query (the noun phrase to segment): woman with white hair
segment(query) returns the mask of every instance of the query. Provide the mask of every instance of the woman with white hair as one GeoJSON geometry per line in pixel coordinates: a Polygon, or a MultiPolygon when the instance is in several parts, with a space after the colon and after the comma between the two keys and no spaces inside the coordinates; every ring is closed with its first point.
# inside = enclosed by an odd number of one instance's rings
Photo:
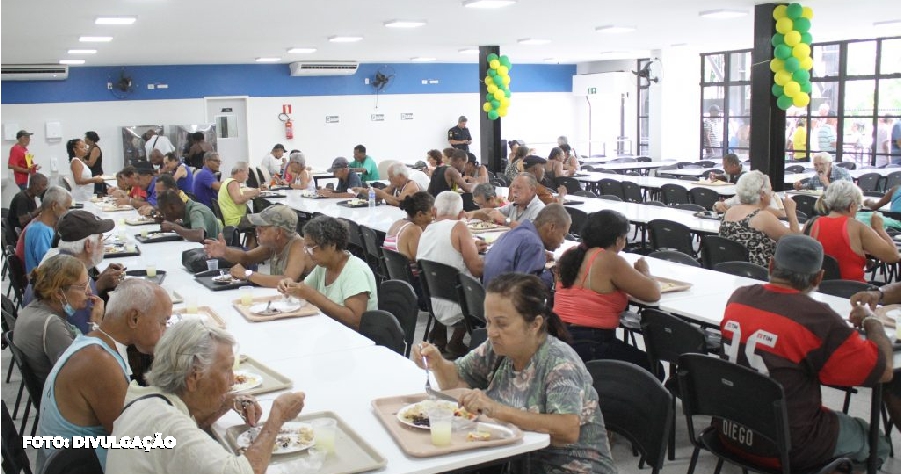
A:
{"type": "Polygon", "coordinates": [[[178,441],[169,449],[112,449],[107,456],[105,472],[109,474],[212,473],[264,473],[269,465],[278,432],[285,422],[294,419],[303,408],[305,395],[301,392],[281,394],[274,402],[267,421],[261,425],[256,437],[241,455],[233,455],[204,431],[232,408],[251,426],[255,426],[262,416],[262,408],[252,397],[230,393],[234,382],[234,338],[223,330],[200,321],[182,321],[168,329],[155,347],[153,369],[148,375],[149,387],[130,386],[126,394],[124,409],[114,424],[112,435],[154,440],[161,433],[178,441]]]}
{"type": "Polygon", "coordinates": [[[882,215],[878,213],[872,213],[869,227],[854,218],[863,202],[862,192],[854,183],[847,181],[835,181],[827,188],[820,202],[827,214],[808,223],[806,232],[821,243],[825,254],[834,258],[838,263],[842,279],[864,281],[864,269],[866,265],[866,255],[870,255],[886,263],[894,263],[899,261],[899,255],[892,239],[884,230],[882,215]]]}
{"type": "Polygon", "coordinates": [[[748,249],[750,262],[768,268],[771,257],[775,254],[776,241],[784,235],[799,232],[799,225],[796,213],[796,203],[787,197],[782,200],[789,223],[788,229],[772,212],[765,212],[772,198],[770,182],[768,176],[755,169],[741,176],[735,186],[736,194],[740,204],[733,206],[726,211],[719,229],[720,236],[742,244],[748,249]]]}
{"type": "MultiPolygon", "coordinates": [[[[404,163],[398,162],[393,162],[387,169],[388,180],[390,184],[383,189],[374,188],[376,199],[383,200],[386,204],[397,207],[407,198],[420,191],[426,190],[420,187],[418,183],[409,177],[409,169],[404,163]]],[[[368,188],[353,188],[353,190],[359,194],[364,194],[368,192],[368,188]]]]}

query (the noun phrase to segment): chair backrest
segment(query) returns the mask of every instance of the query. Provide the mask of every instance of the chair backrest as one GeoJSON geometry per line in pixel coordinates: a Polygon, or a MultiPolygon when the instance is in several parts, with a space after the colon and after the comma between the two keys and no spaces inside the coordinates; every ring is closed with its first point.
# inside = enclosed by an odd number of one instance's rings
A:
{"type": "Polygon", "coordinates": [[[875,192],[879,191],[879,184],[882,178],[881,174],[875,173],[868,173],[858,177],[857,180],[858,187],[864,192],[875,192]]]}
{"type": "Polygon", "coordinates": [[[814,216],[818,214],[815,210],[815,206],[817,198],[812,196],[800,194],[792,195],[792,199],[796,202],[797,206],[797,210],[805,213],[808,217],[814,216]]]}
{"type": "Polygon", "coordinates": [[[655,250],[664,249],[673,249],[689,255],[696,254],[693,247],[691,231],[688,227],[680,223],[665,219],[654,219],[648,222],[648,231],[651,242],[651,248],[655,250]]]}
{"type": "Polygon", "coordinates": [[[237,229],[233,226],[225,226],[222,232],[225,242],[227,246],[240,246],[240,234],[237,229]]]}
{"type": "Polygon", "coordinates": [[[616,196],[623,200],[625,199],[625,195],[624,184],[619,181],[613,179],[605,178],[597,182],[597,187],[599,194],[616,196]]]}
{"type": "Polygon", "coordinates": [[[713,168],[716,164],[716,162],[708,160],[697,161],[697,165],[701,166],[703,168],[713,168]]]}
{"type": "Polygon", "coordinates": [[[574,193],[572,194],[575,196],[584,197],[597,198],[598,196],[597,194],[592,191],[586,190],[581,190],[574,193]]]}
{"type": "Polygon", "coordinates": [[[901,184],[901,171],[896,171],[889,174],[885,177],[885,183],[884,188],[886,191],[891,189],[895,186],[901,184]]]}
{"type": "Polygon", "coordinates": [[[613,195],[609,195],[605,194],[598,197],[601,199],[619,202],[623,202],[623,201],[619,196],[613,195]]]}
{"type": "Polygon", "coordinates": [[[600,408],[603,416],[605,428],[626,437],[647,463],[653,467],[652,474],[657,474],[662,467],[667,449],[667,443],[674,418],[671,394],[655,377],[637,365],[617,360],[594,360],[585,364],[594,381],[594,387],[598,394],[600,408]]]}
{"type": "Polygon", "coordinates": [[[706,337],[702,329],[672,315],[654,308],[644,308],[641,312],[641,326],[647,353],[653,367],[660,362],[677,363],[680,355],[687,353],[707,354],[706,337]]]}
{"type": "Polygon", "coordinates": [[[852,295],[859,292],[876,290],[876,287],[867,283],[851,280],[834,279],[830,280],[823,280],[816,291],[849,300],[852,295]]]}
{"type": "Polygon", "coordinates": [[[483,343],[487,340],[487,328],[475,328],[470,336],[470,340],[469,347],[470,351],[475,349],[479,347],[483,343]]]}
{"type": "Polygon", "coordinates": [[[573,177],[565,176],[560,176],[555,178],[555,183],[558,187],[561,185],[566,186],[567,192],[571,194],[576,192],[582,190],[581,183],[573,177]]]}
{"type": "Polygon", "coordinates": [[[265,176],[261,168],[257,167],[256,169],[255,167],[255,173],[258,179],[258,182],[262,184],[263,183],[268,183],[269,179],[265,176]]]}
{"type": "Polygon", "coordinates": [[[485,290],[480,281],[462,272],[458,272],[458,283],[460,290],[460,301],[464,316],[472,328],[485,326],[487,322],[485,317],[484,310],[485,290]]]}
{"type": "Polygon", "coordinates": [[[394,250],[382,248],[382,253],[384,257],[388,277],[393,280],[400,280],[408,283],[412,285],[414,284],[413,274],[410,265],[410,260],[405,256],[394,250]]]}
{"type": "Polygon", "coordinates": [[[340,219],[348,225],[348,243],[351,248],[351,250],[360,253],[365,252],[365,247],[362,238],[360,227],[355,221],[347,219],[340,219]]]}
{"type": "Polygon", "coordinates": [[[246,182],[247,187],[254,188],[259,188],[260,186],[260,182],[255,172],[249,172],[248,175],[246,182]]]}
{"type": "Polygon", "coordinates": [[[370,227],[360,225],[359,229],[364,246],[365,251],[371,266],[374,266],[373,270],[374,274],[378,276],[382,279],[387,278],[388,273],[384,261],[381,250],[382,245],[384,242],[385,234],[370,227]]]}
{"type": "Polygon", "coordinates": [[[49,455],[40,474],[103,474],[103,469],[93,449],[64,448],[60,450],[56,450],[49,455]]]}
{"type": "Polygon", "coordinates": [[[857,166],[856,163],[852,162],[846,162],[842,161],[844,162],[835,162],[834,165],[835,166],[847,169],[848,170],[855,170],[857,166]]]}
{"type": "Polygon", "coordinates": [[[629,202],[637,204],[645,200],[641,193],[641,187],[637,183],[633,183],[628,181],[622,181],[623,191],[623,199],[627,202],[629,202]]]}
{"type": "Polygon", "coordinates": [[[3,472],[6,474],[18,474],[23,471],[27,474],[31,474],[30,463],[26,452],[23,446],[22,439],[15,427],[14,421],[10,415],[6,402],[2,401],[2,437],[2,454],[3,472]]]}
{"type": "Polygon", "coordinates": [[[657,250],[648,255],[650,257],[691,266],[700,268],[701,264],[693,257],[684,253],[674,250],[657,250]]]}
{"type": "Polygon", "coordinates": [[[647,200],[640,203],[643,204],[653,206],[663,207],[667,207],[665,204],[659,201],[655,200],[647,200]]]}
{"type": "MultiPolygon", "coordinates": [[[[679,358],[679,368],[678,373],[683,409],[687,422],[692,443],[697,445],[694,416],[703,416],[706,424],[707,417],[715,417],[744,427],[754,432],[755,442],[761,438],[769,441],[778,449],[783,472],[788,474],[790,470],[789,458],[790,438],[785,397],[782,387],[777,381],[752,369],[710,355],[686,354],[679,358]]],[[[716,455],[731,456],[731,451],[716,453],[715,447],[708,446],[716,455]]]]}
{"type": "Polygon", "coordinates": [[[702,206],[698,204],[689,203],[687,204],[675,204],[673,207],[680,210],[684,210],[694,212],[703,212],[707,210],[702,206]]]}
{"type": "Polygon", "coordinates": [[[14,290],[15,302],[17,306],[23,306],[24,291],[27,286],[27,278],[25,271],[24,262],[14,253],[14,249],[11,249],[11,253],[7,257],[8,272],[10,283],[14,290]]]}
{"type": "Polygon", "coordinates": [[[586,212],[575,208],[571,206],[565,206],[566,210],[570,216],[571,220],[571,225],[568,233],[575,236],[579,236],[586,220],[588,215],[586,212]]]}
{"type": "Polygon", "coordinates": [[[4,295],[2,295],[2,323],[2,329],[4,333],[15,329],[17,314],[16,306],[11,300],[4,295]]]}
{"type": "Polygon", "coordinates": [[[690,203],[690,197],[686,188],[680,185],[673,183],[666,183],[661,186],[662,201],[666,204],[670,206],[677,204],[686,204],[690,203]]]}
{"type": "Polygon", "coordinates": [[[463,202],[463,210],[466,212],[472,212],[480,209],[478,205],[474,202],[472,192],[468,192],[466,193],[462,193],[461,195],[463,202]]]}
{"type": "Polygon", "coordinates": [[[396,352],[401,355],[405,354],[406,346],[403,331],[398,321],[392,313],[382,310],[371,310],[363,313],[361,317],[359,333],[371,339],[377,344],[388,348],[396,352]]]}
{"type": "Polygon", "coordinates": [[[745,262],[749,261],[749,253],[746,247],[738,242],[714,235],[707,235],[703,237],[701,244],[701,257],[704,268],[713,269],[715,265],[719,263],[736,261],[745,262]]]}
{"type": "Polygon", "coordinates": [[[712,210],[713,205],[719,202],[719,194],[711,189],[700,187],[695,187],[689,191],[691,199],[693,203],[701,206],[707,210],[712,210]]]}
{"type": "Polygon", "coordinates": [[[217,199],[212,197],[210,200],[210,207],[213,213],[218,219],[224,223],[223,215],[217,199]]]}
{"type": "Polygon", "coordinates": [[[272,205],[272,202],[265,198],[257,197],[252,200],[252,205],[253,213],[259,213],[267,208],[272,205]]]}
{"type": "Polygon", "coordinates": [[[432,261],[422,259],[417,261],[421,269],[420,278],[423,283],[423,288],[426,292],[425,294],[432,298],[448,300],[459,304],[459,293],[457,289],[459,270],[448,265],[432,261]]]}
{"type": "Polygon", "coordinates": [[[762,281],[769,281],[769,276],[768,269],[752,263],[743,261],[730,261],[728,262],[722,262],[714,264],[713,269],[717,271],[733,275],[756,279],[762,281]]]}
{"type": "Polygon", "coordinates": [[[824,254],[823,257],[822,269],[824,272],[823,281],[832,280],[841,280],[841,272],[837,260],[833,257],[824,254]]]}
{"type": "Polygon", "coordinates": [[[651,157],[644,156],[640,156],[636,158],[637,163],[638,162],[651,162],[653,161],[651,157]]]}
{"type": "Polygon", "coordinates": [[[401,328],[407,345],[403,355],[408,358],[413,342],[419,310],[416,294],[411,284],[403,280],[384,280],[379,287],[379,309],[391,313],[397,320],[401,328]]]}
{"type": "Polygon", "coordinates": [[[40,379],[33,371],[29,365],[25,356],[21,349],[17,347],[13,341],[13,335],[14,331],[10,330],[5,335],[9,347],[12,353],[14,361],[22,376],[27,390],[35,407],[39,409],[44,387],[44,380],[40,379]]]}

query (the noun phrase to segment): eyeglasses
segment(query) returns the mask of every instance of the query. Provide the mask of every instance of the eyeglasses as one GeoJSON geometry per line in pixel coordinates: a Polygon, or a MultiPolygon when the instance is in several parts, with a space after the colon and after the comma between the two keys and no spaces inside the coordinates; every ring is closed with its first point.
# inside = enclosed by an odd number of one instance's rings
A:
{"type": "Polygon", "coordinates": [[[308,254],[312,254],[314,250],[320,247],[320,245],[316,244],[318,245],[309,246],[305,246],[305,249],[308,254]]]}
{"type": "Polygon", "coordinates": [[[66,290],[70,290],[74,289],[74,290],[87,293],[89,284],[87,283],[83,283],[85,284],[76,284],[68,285],[66,290]]]}

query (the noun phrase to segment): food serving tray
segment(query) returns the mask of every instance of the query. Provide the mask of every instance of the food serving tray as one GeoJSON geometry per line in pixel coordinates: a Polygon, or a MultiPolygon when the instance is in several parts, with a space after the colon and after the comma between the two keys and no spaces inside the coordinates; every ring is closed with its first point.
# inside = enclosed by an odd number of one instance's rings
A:
{"type": "Polygon", "coordinates": [[[271,186],[267,189],[270,191],[280,191],[291,190],[290,186],[283,185],[280,185],[276,186],[271,186]]]}
{"type": "Polygon", "coordinates": [[[694,216],[700,219],[717,220],[721,220],[721,214],[714,211],[701,211],[696,213],[695,211],[694,216]]]}
{"type": "Polygon", "coordinates": [[[261,192],[258,197],[263,198],[287,198],[286,194],[278,192],[268,191],[261,191],[261,192]]]}
{"type": "Polygon", "coordinates": [[[371,404],[376,416],[389,432],[394,440],[407,455],[421,458],[438,456],[450,453],[518,443],[523,439],[523,432],[515,426],[498,422],[484,416],[480,417],[478,422],[484,422],[486,427],[493,425],[513,435],[480,441],[471,441],[467,439],[470,432],[476,430],[476,424],[472,428],[459,429],[455,428],[451,436],[451,444],[447,446],[434,446],[431,441],[430,430],[411,427],[403,423],[398,419],[397,414],[402,408],[427,399],[428,395],[424,393],[390,397],[373,400],[371,404]]]}
{"type": "Polygon", "coordinates": [[[472,234],[476,234],[496,232],[505,232],[510,230],[509,227],[500,225],[492,222],[484,221],[473,221],[466,224],[472,234]]]}
{"type": "Polygon", "coordinates": [[[128,205],[101,205],[99,209],[103,212],[120,212],[136,210],[132,206],[128,205]]]}
{"type": "Polygon", "coordinates": [[[184,239],[179,235],[173,232],[161,232],[150,232],[146,234],[146,237],[142,234],[135,235],[135,240],[142,243],[156,243],[160,242],[183,241],[184,239]]]}
{"type": "Polygon", "coordinates": [[[732,184],[725,181],[716,181],[700,180],[694,183],[695,184],[706,186],[727,186],[732,184]]]}
{"type": "Polygon", "coordinates": [[[149,281],[157,284],[161,284],[165,278],[166,274],[166,270],[157,270],[156,276],[152,277],[147,277],[147,270],[126,270],[125,275],[129,277],[139,278],[143,278],[149,281]]]}
{"type": "Polygon", "coordinates": [[[654,279],[661,285],[660,294],[666,293],[683,291],[687,291],[692,287],[691,283],[684,282],[663,277],[659,277],[655,276],[654,279]]]}
{"type": "Polygon", "coordinates": [[[236,299],[232,301],[234,308],[247,320],[253,322],[262,322],[299,317],[303,317],[316,315],[321,312],[319,308],[305,301],[297,310],[267,315],[257,314],[250,311],[250,307],[255,304],[264,303],[271,301],[278,301],[285,298],[281,295],[274,295],[270,296],[253,298],[251,306],[243,305],[241,299],[236,299]]]}
{"type": "Polygon", "coordinates": [[[125,219],[125,224],[132,226],[139,226],[156,224],[158,223],[155,219],[151,218],[147,218],[141,217],[143,218],[133,218],[125,219]]]}
{"type": "MultiPolygon", "coordinates": [[[[320,474],[351,474],[381,470],[387,465],[387,459],[383,456],[368,443],[340,417],[332,411],[326,411],[301,415],[291,421],[305,422],[309,423],[317,419],[330,418],[336,420],[336,429],[334,451],[327,456],[318,472],[320,474]]],[[[245,424],[228,427],[224,433],[224,439],[219,439],[227,448],[237,454],[238,450],[237,437],[251,427],[245,424]]],[[[284,464],[309,458],[308,450],[286,454],[272,455],[270,465],[284,464]]]]}
{"type": "MultiPolygon", "coordinates": [[[[341,201],[335,204],[345,207],[354,208],[363,208],[369,206],[368,200],[360,200],[356,201],[352,199],[348,200],[341,201]]],[[[382,205],[378,202],[376,202],[376,205],[382,205]]]]}
{"type": "Polygon", "coordinates": [[[242,394],[257,395],[285,390],[291,388],[293,384],[290,379],[266,365],[249,356],[241,354],[240,359],[240,365],[234,369],[259,374],[262,378],[262,384],[254,388],[239,392],[242,394]]]}
{"type": "Polygon", "coordinates": [[[140,256],[141,254],[140,248],[135,244],[134,250],[129,251],[123,245],[119,244],[104,244],[104,258],[116,258],[121,257],[140,256]]]}
{"type": "Polygon", "coordinates": [[[571,205],[575,206],[576,205],[580,205],[584,204],[584,201],[576,200],[571,200],[567,199],[564,201],[564,205],[571,205]]]}
{"type": "MultiPolygon", "coordinates": [[[[207,271],[198,272],[194,275],[196,281],[204,286],[208,289],[215,292],[240,288],[242,286],[255,286],[254,284],[246,280],[237,280],[231,283],[215,283],[212,278],[220,276],[220,270],[205,270],[207,271]]],[[[228,274],[228,270],[224,271],[228,274]]]]}
{"type": "MultiPolygon", "coordinates": [[[[222,318],[209,306],[197,306],[197,314],[206,316],[215,324],[221,328],[225,328],[226,324],[222,318]]],[[[186,306],[172,308],[172,315],[170,319],[170,323],[173,324],[182,320],[190,319],[186,306]]],[[[182,299],[178,302],[181,303],[182,299]]]]}

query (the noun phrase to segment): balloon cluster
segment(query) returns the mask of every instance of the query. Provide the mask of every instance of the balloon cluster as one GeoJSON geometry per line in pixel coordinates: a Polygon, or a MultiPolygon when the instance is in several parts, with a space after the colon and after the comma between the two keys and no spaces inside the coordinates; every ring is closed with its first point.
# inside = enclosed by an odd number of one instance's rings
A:
{"type": "Polygon", "coordinates": [[[493,52],[487,56],[489,66],[488,73],[484,79],[487,89],[487,94],[482,109],[486,112],[489,119],[494,120],[507,115],[511,94],[509,86],[510,82],[509,70],[513,67],[507,55],[499,56],[493,52]]]}
{"type": "Polygon", "coordinates": [[[784,111],[792,106],[803,107],[809,105],[812,88],[810,81],[810,71],[813,66],[811,51],[812,36],[809,32],[813,15],[812,9],[796,3],[774,7],[773,16],[776,22],[776,33],[772,38],[771,43],[774,48],[774,56],[769,65],[774,74],[774,83],[770,92],[777,98],[777,106],[784,111]]]}

